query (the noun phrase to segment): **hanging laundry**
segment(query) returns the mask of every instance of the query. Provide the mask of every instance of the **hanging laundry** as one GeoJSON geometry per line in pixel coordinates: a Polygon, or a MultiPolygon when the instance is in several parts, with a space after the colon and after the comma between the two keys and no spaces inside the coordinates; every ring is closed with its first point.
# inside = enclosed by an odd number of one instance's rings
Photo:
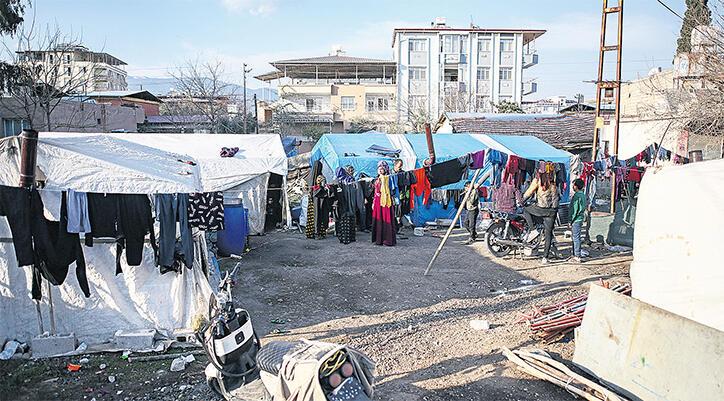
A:
{"type": "Polygon", "coordinates": [[[428,178],[432,189],[459,182],[467,172],[467,163],[463,163],[458,159],[453,159],[440,163],[436,163],[428,167],[428,178]]]}
{"type": "Polygon", "coordinates": [[[485,161],[485,152],[486,151],[482,150],[471,154],[471,159],[470,168],[473,169],[479,169],[484,167],[485,161]]]}
{"type": "Polygon", "coordinates": [[[42,201],[37,191],[33,190],[31,196],[31,213],[35,263],[33,264],[31,293],[33,299],[38,300],[42,298],[41,282],[43,277],[55,286],[63,284],[67,276],[71,264],[76,264],[76,277],[83,294],[87,297],[91,296],[86,274],[86,266],[79,235],[75,233],[67,233],[68,216],[66,212],[67,202],[66,194],[63,194],[61,205],[61,216],[58,222],[50,221],[44,218],[42,201]]]}
{"type": "Polygon", "coordinates": [[[492,165],[492,185],[496,187],[502,182],[502,174],[503,166],[507,163],[508,155],[499,151],[495,150],[488,150],[487,154],[487,158],[488,162],[492,165]]]}
{"type": "Polygon", "coordinates": [[[494,191],[493,202],[495,210],[507,213],[515,214],[517,211],[517,205],[522,204],[522,198],[521,193],[517,186],[512,181],[508,181],[503,183],[494,191]]]}
{"type": "Polygon", "coordinates": [[[503,182],[507,182],[512,179],[512,180],[517,181],[519,168],[519,162],[520,158],[515,155],[510,155],[504,171],[503,176],[503,182]]]}
{"type": "Polygon", "coordinates": [[[180,251],[183,255],[185,264],[187,268],[192,268],[193,264],[194,256],[193,240],[191,228],[188,221],[188,194],[158,194],[156,197],[156,218],[159,223],[160,228],[159,233],[159,264],[162,269],[168,269],[173,267],[176,250],[177,234],[177,221],[180,237],[180,251]]]}
{"type": "Polygon", "coordinates": [[[85,234],[85,246],[93,247],[93,238],[117,238],[118,202],[118,195],[114,194],[109,194],[90,193],[86,194],[88,206],[88,212],[91,229],[91,232],[85,234]]]}
{"type": "Polygon", "coordinates": [[[68,227],[68,233],[89,233],[91,229],[90,221],[88,213],[88,207],[87,194],[83,192],[77,192],[71,189],[67,190],[67,205],[68,227]]]}
{"type": "Polygon", "coordinates": [[[19,266],[25,266],[34,264],[34,256],[31,227],[31,190],[17,187],[0,186],[0,216],[6,216],[11,233],[17,262],[19,266]]]}
{"type": "Polygon", "coordinates": [[[413,171],[413,175],[414,183],[411,184],[411,189],[410,208],[411,210],[415,208],[414,201],[414,196],[422,196],[423,205],[428,205],[431,192],[431,186],[427,176],[426,168],[420,168],[413,171]]]}
{"type": "Polygon", "coordinates": [[[189,225],[203,231],[217,231],[224,230],[224,202],[223,193],[219,191],[218,192],[198,193],[193,193],[189,195],[188,213],[189,217],[189,225]]]}
{"type": "Polygon", "coordinates": [[[118,202],[117,241],[116,264],[116,274],[122,273],[120,260],[123,251],[125,248],[126,261],[129,266],[138,266],[142,263],[145,237],[150,234],[150,242],[155,254],[158,252],[155,239],[154,225],[150,200],[148,196],[144,194],[121,194],[117,196],[118,202]]]}

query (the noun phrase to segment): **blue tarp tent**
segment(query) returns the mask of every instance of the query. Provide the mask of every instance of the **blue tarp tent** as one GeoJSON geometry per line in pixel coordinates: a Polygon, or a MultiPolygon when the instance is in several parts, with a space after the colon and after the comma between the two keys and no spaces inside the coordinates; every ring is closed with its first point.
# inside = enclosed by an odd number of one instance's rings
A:
{"type": "MultiPolygon", "coordinates": [[[[558,149],[533,136],[496,135],[476,134],[470,134],[469,136],[485,144],[490,148],[509,154],[513,154],[526,159],[533,160],[543,160],[558,163],[563,163],[566,169],[566,181],[570,183],[570,157],[572,156],[569,152],[558,149]]],[[[561,195],[561,203],[568,203],[570,190],[568,185],[565,190],[561,195]]],[[[491,167],[486,163],[485,170],[491,167]]]]}
{"type": "MultiPolygon", "coordinates": [[[[471,153],[487,149],[486,145],[466,134],[433,134],[433,140],[436,157],[436,162],[442,162],[462,156],[471,153]]],[[[446,209],[443,204],[439,202],[432,202],[428,205],[423,205],[420,199],[415,198],[415,202],[416,208],[411,212],[410,217],[414,225],[421,226],[426,222],[438,219],[453,219],[457,210],[455,203],[450,201],[446,209]]],[[[406,134],[405,137],[413,148],[414,152],[417,156],[417,168],[422,167],[425,160],[429,157],[429,153],[426,139],[424,134],[406,134]]],[[[460,182],[442,187],[439,189],[448,190],[463,189],[465,180],[461,180],[460,182]]],[[[471,172],[468,178],[473,177],[471,172]]]]}
{"type": "Polygon", "coordinates": [[[357,179],[362,172],[371,177],[377,176],[377,163],[381,160],[387,160],[391,166],[392,158],[382,156],[376,153],[371,153],[366,151],[370,146],[375,145],[391,149],[395,148],[388,138],[387,134],[373,132],[362,134],[326,134],[322,136],[312,150],[310,159],[312,167],[317,160],[321,160],[323,164],[323,173],[328,180],[334,179],[337,168],[352,165],[357,179]]]}
{"type": "MultiPolygon", "coordinates": [[[[363,134],[325,134],[313,148],[311,155],[312,166],[317,160],[323,161],[323,173],[330,180],[334,179],[336,169],[341,166],[352,165],[359,177],[360,172],[372,177],[376,176],[377,164],[380,160],[386,160],[391,163],[392,158],[365,151],[372,145],[401,150],[400,156],[406,163],[407,170],[411,164],[416,168],[421,167],[428,154],[427,144],[424,134],[411,134],[399,135],[371,132],[363,134]]],[[[460,133],[456,134],[433,134],[437,162],[441,162],[481,150],[495,149],[499,151],[532,160],[543,160],[562,163],[566,166],[566,176],[568,180],[571,153],[553,147],[535,137],[528,136],[492,135],[460,133]]],[[[453,218],[456,211],[454,204],[446,209],[438,202],[433,202],[428,206],[424,206],[416,199],[416,208],[410,216],[414,225],[422,225],[426,222],[441,218],[453,218]]],[[[443,187],[442,189],[463,189],[463,181],[443,187]]],[[[567,204],[569,197],[568,188],[562,196],[562,202],[567,204]]],[[[491,167],[486,164],[485,171],[491,167]]]]}

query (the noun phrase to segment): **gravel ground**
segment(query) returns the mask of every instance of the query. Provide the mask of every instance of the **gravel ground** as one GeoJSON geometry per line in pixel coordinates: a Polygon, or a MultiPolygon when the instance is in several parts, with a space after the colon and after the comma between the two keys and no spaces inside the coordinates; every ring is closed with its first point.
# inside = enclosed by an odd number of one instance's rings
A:
{"type": "MultiPolygon", "coordinates": [[[[468,400],[564,400],[573,398],[565,390],[517,372],[500,353],[500,348],[537,347],[567,359],[572,358],[573,344],[569,337],[548,345],[533,338],[525,324],[515,322],[521,312],[528,312],[533,305],[544,305],[586,292],[589,285],[599,280],[628,281],[629,256],[605,256],[594,251],[592,260],[581,265],[563,262],[541,265],[536,259],[522,258],[495,259],[488,254],[482,241],[468,247],[460,244],[466,236],[456,231],[428,276],[422,274],[440,240],[441,232],[401,239],[396,247],[378,247],[369,243],[368,234],[358,235],[358,242],[345,246],[332,237],[322,240],[308,240],[297,232],[278,232],[250,239],[253,250],[244,257],[235,292],[238,305],[247,308],[263,342],[304,338],[349,344],[368,354],[377,364],[377,399],[405,401],[468,400]],[[490,331],[476,331],[470,328],[469,321],[482,318],[490,323],[490,331]],[[271,323],[282,318],[285,324],[271,323]],[[271,334],[279,330],[285,334],[271,334]]],[[[0,363],[0,400],[200,400],[213,399],[203,380],[205,358],[201,356],[182,373],[169,372],[170,361],[128,363],[117,354],[88,355],[89,361],[80,372],[71,373],[63,370],[68,362],[78,363],[79,357],[35,361],[15,360],[0,363]],[[108,376],[115,376],[115,383],[109,383],[108,376]]],[[[234,261],[227,261],[223,267],[232,267],[234,261]]]]}

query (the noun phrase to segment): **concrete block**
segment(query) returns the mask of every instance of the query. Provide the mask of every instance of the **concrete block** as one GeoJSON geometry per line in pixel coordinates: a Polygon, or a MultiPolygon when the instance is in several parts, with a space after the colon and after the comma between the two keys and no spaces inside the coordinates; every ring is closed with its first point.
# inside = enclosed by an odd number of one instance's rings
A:
{"type": "Polygon", "coordinates": [[[77,344],[77,340],[74,333],[71,333],[67,335],[43,335],[33,338],[31,342],[31,350],[33,358],[43,358],[61,355],[75,351],[77,344]]]}
{"type": "Polygon", "coordinates": [[[114,336],[114,342],[118,348],[126,350],[137,351],[153,349],[154,345],[154,341],[156,333],[156,329],[142,329],[138,330],[117,330],[114,336]]]}

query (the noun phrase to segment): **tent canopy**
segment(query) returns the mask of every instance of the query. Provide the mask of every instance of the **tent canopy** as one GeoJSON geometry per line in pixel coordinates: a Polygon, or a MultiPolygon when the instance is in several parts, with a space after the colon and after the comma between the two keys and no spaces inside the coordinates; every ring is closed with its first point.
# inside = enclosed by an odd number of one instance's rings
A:
{"type": "MultiPolygon", "coordinates": [[[[287,170],[287,160],[280,138],[275,135],[152,134],[122,134],[50,133],[43,132],[39,134],[37,166],[45,177],[47,188],[60,189],[72,189],[85,192],[120,193],[175,193],[219,191],[232,188],[262,174],[271,173],[285,175],[287,170]],[[222,147],[239,147],[239,152],[232,158],[220,158],[219,153],[222,147]]],[[[0,141],[0,183],[7,185],[17,185],[19,166],[18,137],[11,137],[0,141]]]]}
{"type": "MultiPolygon", "coordinates": [[[[401,150],[400,157],[405,163],[405,169],[410,170],[421,167],[429,155],[425,135],[421,134],[409,134],[401,135],[372,132],[363,134],[327,134],[320,139],[312,151],[311,162],[312,166],[318,159],[323,162],[325,176],[330,180],[335,177],[334,172],[339,167],[352,164],[358,176],[362,172],[369,176],[376,176],[378,160],[392,161],[391,158],[365,151],[372,145],[401,150]]],[[[455,133],[457,134],[433,134],[437,162],[441,162],[482,150],[495,149],[505,153],[532,160],[543,160],[565,164],[567,178],[571,154],[547,144],[536,137],[455,133]]],[[[452,218],[456,211],[454,207],[445,207],[437,202],[432,201],[430,205],[414,209],[411,215],[414,225],[420,225],[438,218],[452,218]]],[[[464,179],[459,182],[448,185],[440,189],[463,189],[464,179]]],[[[568,202],[568,188],[562,195],[562,202],[568,202]]],[[[486,171],[491,167],[486,165],[486,171]]]]}
{"type": "Polygon", "coordinates": [[[635,230],[633,261],[631,265],[630,274],[634,298],[719,330],[724,330],[724,292],[721,285],[724,280],[724,270],[722,264],[724,249],[721,245],[721,228],[724,224],[724,188],[721,184],[724,180],[724,160],[713,160],[679,166],[668,166],[648,169],[642,180],[638,197],[635,230]],[[688,213],[677,213],[683,205],[696,205],[697,217],[688,213]],[[677,192],[672,197],[674,185],[677,192]]]}

